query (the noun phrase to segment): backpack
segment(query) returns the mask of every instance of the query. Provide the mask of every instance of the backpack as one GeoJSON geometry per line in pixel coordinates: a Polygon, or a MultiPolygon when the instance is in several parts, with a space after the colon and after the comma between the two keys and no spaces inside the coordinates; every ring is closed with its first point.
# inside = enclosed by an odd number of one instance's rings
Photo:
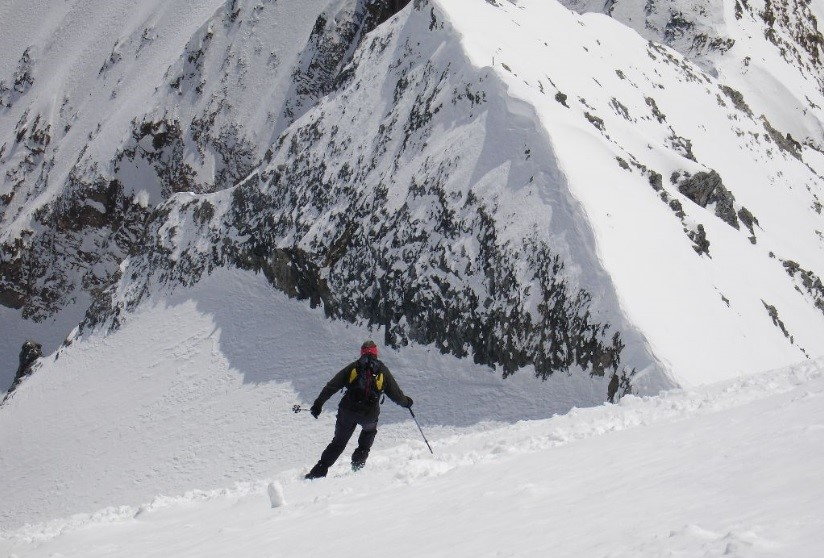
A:
{"type": "Polygon", "coordinates": [[[378,362],[373,358],[369,356],[362,356],[355,364],[349,374],[347,386],[347,392],[358,402],[371,405],[377,403],[383,393],[384,385],[384,374],[380,371],[378,362]]]}

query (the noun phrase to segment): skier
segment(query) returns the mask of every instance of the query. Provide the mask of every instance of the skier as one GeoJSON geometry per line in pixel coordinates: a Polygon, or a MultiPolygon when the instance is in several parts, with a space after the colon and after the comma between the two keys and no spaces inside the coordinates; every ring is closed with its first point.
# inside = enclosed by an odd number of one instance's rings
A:
{"type": "Polygon", "coordinates": [[[304,478],[311,479],[325,477],[328,471],[343,452],[356,427],[360,425],[362,429],[358,439],[358,446],[352,455],[352,470],[357,471],[364,466],[375,438],[380,410],[380,399],[384,393],[398,405],[409,409],[414,401],[404,394],[386,365],[378,359],[378,349],[374,341],[368,340],[362,344],[359,359],[343,368],[327,383],[310,409],[311,414],[317,419],[325,402],[335,393],[345,387],[346,391],[339,404],[333,439],[323,452],[318,462],[304,478]]]}
{"type": "Polygon", "coordinates": [[[614,398],[618,390],[619,386],[619,378],[616,372],[614,372],[609,383],[608,388],[608,399],[610,403],[614,403],[614,398]]]}

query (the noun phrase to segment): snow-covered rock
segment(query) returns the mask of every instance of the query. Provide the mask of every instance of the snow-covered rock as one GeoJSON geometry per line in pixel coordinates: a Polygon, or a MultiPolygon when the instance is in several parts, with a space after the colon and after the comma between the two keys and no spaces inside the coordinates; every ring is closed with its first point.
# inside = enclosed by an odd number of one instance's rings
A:
{"type": "Polygon", "coordinates": [[[819,28],[824,11],[820,3],[807,0],[610,0],[606,2],[587,0],[560,0],[563,4],[579,12],[603,12],[632,28],[647,39],[668,45],[742,94],[757,115],[763,115],[785,134],[789,133],[798,142],[807,143],[821,151],[824,147],[824,129],[821,122],[824,117],[824,36],[819,28]]]}
{"type": "MultiPolygon", "coordinates": [[[[47,321],[90,298],[85,328],[122,323],[154,282],[192,283],[219,266],[261,270],[278,289],[323,306],[328,316],[381,326],[388,344],[421,342],[509,373],[530,366],[541,378],[560,371],[600,375],[615,370],[642,391],[777,366],[820,352],[824,317],[819,307],[822,252],[820,114],[809,110],[789,134],[782,118],[738,90],[749,74],[736,72],[733,88],[724,81],[733,48],[689,49],[682,35],[689,33],[694,46],[710,27],[720,34],[769,23],[750,14],[723,28],[717,20],[728,11],[682,8],[697,21],[672,31],[673,9],[649,8],[643,29],[691,55],[701,66],[601,15],[577,15],[552,2],[415,1],[255,2],[234,0],[212,6],[212,14],[148,3],[137,13],[111,11],[106,29],[113,47],[95,51],[68,35],[28,50],[11,72],[21,84],[1,120],[7,130],[1,300],[26,319],[47,321]],[[70,73],[48,74],[56,50],[70,44],[79,54],[70,73]],[[189,22],[167,30],[169,18],[189,22]],[[59,96],[61,110],[45,110],[59,96]]],[[[755,37],[782,58],[760,60],[778,81],[789,71],[805,84],[816,82],[815,20],[811,17],[797,21],[777,16],[772,37],[755,37]],[[773,47],[795,37],[793,56],[773,47]]],[[[50,23],[64,28],[79,14],[55,10],[50,23]]],[[[636,8],[629,2],[608,9],[615,18],[636,8]]]]}

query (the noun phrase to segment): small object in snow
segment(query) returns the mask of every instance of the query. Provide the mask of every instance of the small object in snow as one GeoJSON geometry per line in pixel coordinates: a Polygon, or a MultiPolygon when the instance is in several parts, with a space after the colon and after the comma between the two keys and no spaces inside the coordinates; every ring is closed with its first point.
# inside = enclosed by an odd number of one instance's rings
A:
{"type": "Polygon", "coordinates": [[[272,508],[276,508],[285,506],[286,502],[285,503],[284,493],[282,485],[278,482],[272,482],[268,484],[267,490],[271,505],[272,508]]]}

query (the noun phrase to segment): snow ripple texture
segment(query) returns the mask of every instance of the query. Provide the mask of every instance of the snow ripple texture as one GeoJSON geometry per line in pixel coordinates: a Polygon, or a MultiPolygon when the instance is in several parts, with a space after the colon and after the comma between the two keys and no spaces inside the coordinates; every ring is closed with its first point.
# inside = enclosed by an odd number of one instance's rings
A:
{"type": "MultiPolygon", "coordinates": [[[[278,528],[371,509],[381,510],[398,521],[425,502],[427,512],[462,533],[456,506],[477,509],[481,523],[472,532],[482,540],[488,502],[509,502],[513,507],[495,522],[534,522],[538,509],[561,523],[560,512],[590,523],[590,537],[545,539],[538,535],[500,531],[478,555],[531,555],[549,544],[560,557],[583,551],[592,556],[659,556],[663,553],[714,556],[814,556],[821,543],[813,544],[822,517],[809,514],[821,501],[789,492],[790,512],[780,501],[767,501],[746,511],[737,508],[739,497],[749,502],[771,487],[742,481],[715,487],[752,466],[758,483],[777,475],[776,487],[793,490],[816,477],[820,480],[821,446],[806,452],[811,461],[796,462],[793,471],[768,468],[793,461],[799,443],[820,440],[824,427],[819,401],[824,394],[824,361],[819,361],[692,390],[675,390],[656,397],[625,397],[619,404],[578,410],[546,420],[475,429],[456,436],[444,430],[433,430],[435,456],[430,456],[422,442],[412,440],[374,454],[365,470],[353,475],[342,463],[333,468],[328,479],[310,482],[299,480],[303,470],[285,470],[272,479],[241,483],[230,489],[188,492],[177,497],[158,497],[146,505],[114,507],[0,533],[0,549],[35,556],[81,548],[94,557],[106,548],[153,555],[179,522],[198,521],[196,531],[219,520],[228,522],[217,546],[207,550],[196,535],[180,535],[192,545],[188,550],[216,556],[239,535],[251,541],[247,550],[266,547],[270,538],[290,540],[283,556],[296,556],[310,548],[325,548],[324,539],[294,540],[278,528]],[[649,510],[636,509],[639,518],[650,516],[643,529],[627,532],[608,528],[614,521],[621,530],[628,526],[617,510],[631,509],[634,496],[644,502],[650,489],[658,493],[659,501],[649,510]],[[773,440],[774,446],[752,447],[743,455],[729,454],[715,439],[769,436],[781,430],[785,437],[773,440]],[[706,448],[716,469],[705,470],[690,454],[676,450],[678,446],[706,448]],[[716,513],[694,513],[689,494],[709,495],[716,513]],[[678,487],[680,477],[692,479],[690,468],[711,474],[685,491],[678,487]],[[605,451],[615,453],[611,462],[593,466],[588,460],[605,451]],[[267,490],[277,486],[279,507],[272,511],[267,490]],[[150,532],[155,543],[134,541],[138,546],[128,551],[131,536],[145,537],[150,532]],[[567,470],[560,467],[568,462],[565,451],[569,451],[577,466],[567,470]],[[627,471],[625,464],[647,461],[647,467],[627,471]],[[603,483],[604,467],[616,469],[607,481],[615,486],[603,483]],[[652,518],[656,509],[667,510],[664,521],[652,518]],[[581,509],[601,511],[584,519],[581,509]],[[241,514],[239,522],[229,521],[228,513],[241,514]],[[628,452],[643,450],[641,455],[621,454],[622,446],[628,452]],[[119,525],[134,531],[135,536],[120,530],[119,525]],[[573,493],[561,488],[570,482],[573,493]]],[[[477,540],[450,537],[449,530],[433,532],[438,544],[450,544],[452,555],[479,548],[477,540]]],[[[412,555],[421,548],[401,539],[395,547],[400,556],[412,555]]],[[[806,488],[820,492],[821,485],[806,488]]]]}

